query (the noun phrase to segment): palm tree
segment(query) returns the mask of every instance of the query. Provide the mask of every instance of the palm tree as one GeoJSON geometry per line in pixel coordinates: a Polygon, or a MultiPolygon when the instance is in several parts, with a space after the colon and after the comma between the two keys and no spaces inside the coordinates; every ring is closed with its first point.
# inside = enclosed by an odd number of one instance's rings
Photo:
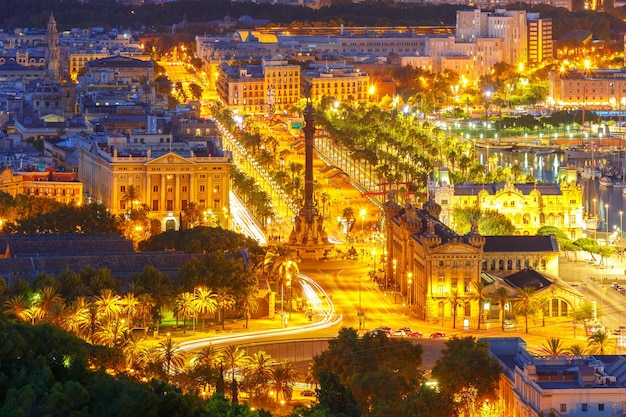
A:
{"type": "Polygon", "coordinates": [[[96,306],[97,312],[100,318],[100,323],[103,327],[98,333],[98,337],[101,341],[106,340],[107,342],[103,344],[113,345],[116,344],[119,327],[119,317],[122,313],[123,309],[120,297],[114,293],[111,289],[106,288],[100,290],[100,294],[95,298],[94,305],[96,306]]]}
{"type": "Polygon", "coordinates": [[[511,299],[509,295],[508,290],[504,287],[499,287],[498,289],[490,294],[490,299],[493,303],[497,303],[500,308],[500,318],[502,331],[504,331],[504,327],[506,316],[506,309],[507,303],[509,303],[511,299]]]}
{"type": "Polygon", "coordinates": [[[246,385],[250,387],[253,397],[258,397],[265,392],[267,384],[271,376],[271,371],[274,360],[270,355],[263,351],[259,351],[250,357],[248,364],[246,368],[245,377],[246,385]]]}
{"type": "Polygon", "coordinates": [[[79,296],[69,306],[67,310],[65,319],[62,326],[68,331],[80,337],[87,337],[89,334],[90,314],[88,305],[85,297],[79,296]]]}
{"type": "Polygon", "coordinates": [[[275,394],[276,401],[280,403],[290,401],[293,394],[293,384],[297,377],[297,372],[294,363],[286,361],[278,366],[272,368],[271,377],[271,387],[275,394]]]}
{"type": "Polygon", "coordinates": [[[547,339],[545,344],[541,346],[541,351],[547,355],[554,359],[566,352],[566,350],[560,338],[551,337],[547,339]]]}
{"type": "Polygon", "coordinates": [[[216,305],[218,312],[219,320],[222,326],[223,331],[225,327],[225,313],[226,309],[233,307],[235,304],[235,299],[231,290],[225,287],[220,287],[215,293],[215,299],[216,305]]]}
{"type": "Polygon", "coordinates": [[[158,344],[158,354],[157,358],[164,368],[166,381],[169,381],[169,377],[172,372],[172,367],[177,368],[182,368],[184,364],[184,357],[179,345],[173,342],[171,338],[169,338],[158,344]]]}
{"type": "Polygon", "coordinates": [[[139,309],[140,303],[139,299],[135,296],[133,292],[129,292],[122,298],[121,302],[122,310],[122,314],[125,314],[128,324],[129,328],[133,328],[133,320],[139,309]]]}
{"type": "Polygon", "coordinates": [[[565,352],[569,355],[574,357],[575,358],[580,358],[585,356],[586,354],[586,349],[582,346],[578,344],[574,344],[567,348],[565,352]]]}
{"type": "Polygon", "coordinates": [[[483,281],[479,280],[480,281],[472,283],[473,290],[470,294],[470,299],[478,302],[478,323],[477,330],[480,330],[481,322],[484,316],[484,305],[489,296],[487,290],[483,281]]]}
{"type": "Polygon", "coordinates": [[[125,203],[130,203],[130,208],[131,212],[134,208],[134,205],[140,201],[141,197],[138,188],[132,185],[129,185],[124,192],[122,199],[125,203]]]}
{"type": "Polygon", "coordinates": [[[449,295],[448,300],[451,304],[453,323],[453,328],[456,328],[456,324],[457,312],[459,307],[462,306],[462,298],[459,296],[458,289],[454,288],[451,292],[450,297],[449,295]]]}
{"type": "Polygon", "coordinates": [[[263,263],[263,271],[270,274],[270,277],[275,277],[274,281],[278,287],[282,286],[283,282],[288,276],[295,277],[299,272],[299,268],[298,264],[293,256],[292,252],[284,247],[274,246],[267,250],[263,263]]]}
{"type": "Polygon", "coordinates": [[[535,299],[536,289],[532,287],[522,287],[518,289],[517,300],[515,303],[515,308],[523,313],[525,318],[525,332],[528,333],[528,318],[529,314],[533,313],[538,305],[538,301],[535,299]]]}
{"type": "Polygon", "coordinates": [[[248,329],[249,319],[251,318],[252,314],[257,312],[259,307],[256,291],[254,292],[248,292],[241,297],[238,304],[238,309],[242,312],[244,317],[246,321],[245,328],[248,329]]]}
{"type": "Polygon", "coordinates": [[[350,230],[351,230],[352,221],[353,221],[355,217],[353,216],[355,215],[354,210],[352,207],[345,207],[343,210],[343,217],[345,218],[346,222],[346,236],[348,235],[350,230]]]}
{"type": "Polygon", "coordinates": [[[155,307],[156,303],[153,297],[148,293],[142,293],[137,297],[139,304],[138,313],[142,321],[142,325],[147,334],[148,327],[147,329],[147,323],[148,319],[152,317],[152,309],[155,307]]]}
{"type": "Polygon", "coordinates": [[[231,373],[231,384],[235,379],[235,373],[238,368],[247,364],[249,360],[249,356],[246,355],[246,351],[238,346],[233,345],[229,345],[228,347],[221,351],[218,359],[221,363],[226,369],[230,369],[231,373]]]}
{"type": "Polygon", "coordinates": [[[48,320],[54,311],[56,306],[60,305],[64,305],[64,300],[57,292],[56,288],[52,286],[47,286],[37,292],[37,304],[40,310],[44,320],[48,320]]]}
{"type": "Polygon", "coordinates": [[[194,296],[194,307],[198,313],[202,316],[202,323],[203,331],[205,328],[205,320],[206,314],[215,312],[217,307],[217,303],[216,296],[212,291],[204,287],[200,287],[195,290],[194,296]]]}
{"type": "Polygon", "coordinates": [[[542,315],[542,327],[545,327],[545,319],[547,315],[549,315],[551,301],[548,297],[543,297],[537,300],[538,307],[541,309],[542,315]]]}
{"type": "Polygon", "coordinates": [[[201,349],[195,359],[194,365],[199,366],[211,368],[213,367],[220,356],[216,349],[212,345],[208,345],[201,349]]]}
{"type": "Polygon", "coordinates": [[[193,294],[189,292],[183,292],[177,296],[175,300],[174,311],[176,317],[181,317],[183,320],[183,334],[186,334],[186,322],[187,318],[193,317],[197,311],[194,304],[195,299],[193,294]]]}
{"type": "Polygon", "coordinates": [[[21,321],[27,322],[31,319],[28,313],[29,308],[27,299],[21,294],[19,294],[11,297],[4,302],[4,312],[7,314],[12,316],[21,321]]]}
{"type": "Polygon", "coordinates": [[[186,220],[188,228],[193,228],[197,226],[203,222],[203,212],[202,208],[195,203],[189,202],[183,210],[184,219],[186,220]]]}
{"type": "Polygon", "coordinates": [[[599,354],[603,355],[609,348],[614,346],[614,340],[610,339],[610,335],[606,332],[598,331],[588,337],[588,348],[590,352],[599,354]]]}

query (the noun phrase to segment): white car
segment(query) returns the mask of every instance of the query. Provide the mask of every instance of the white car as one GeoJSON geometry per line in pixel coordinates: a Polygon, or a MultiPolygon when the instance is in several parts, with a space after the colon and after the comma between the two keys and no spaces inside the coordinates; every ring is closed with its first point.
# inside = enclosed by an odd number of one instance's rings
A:
{"type": "Polygon", "coordinates": [[[504,329],[513,329],[515,327],[515,323],[511,321],[507,320],[505,320],[504,325],[504,329]]]}

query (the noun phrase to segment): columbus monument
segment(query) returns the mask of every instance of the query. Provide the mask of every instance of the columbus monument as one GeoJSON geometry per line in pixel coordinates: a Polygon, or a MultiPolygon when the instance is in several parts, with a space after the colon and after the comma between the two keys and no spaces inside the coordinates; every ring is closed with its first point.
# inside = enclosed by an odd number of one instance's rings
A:
{"type": "Polygon", "coordinates": [[[295,218],[295,222],[290,235],[287,245],[296,251],[298,257],[305,259],[317,259],[335,255],[333,245],[329,243],[328,238],[323,227],[323,218],[319,213],[317,207],[317,203],[313,198],[314,181],[313,176],[313,156],[315,125],[315,112],[310,97],[310,86],[305,87],[305,95],[307,99],[307,104],[304,110],[304,117],[305,125],[303,129],[305,137],[305,181],[304,200],[303,205],[295,218]]]}

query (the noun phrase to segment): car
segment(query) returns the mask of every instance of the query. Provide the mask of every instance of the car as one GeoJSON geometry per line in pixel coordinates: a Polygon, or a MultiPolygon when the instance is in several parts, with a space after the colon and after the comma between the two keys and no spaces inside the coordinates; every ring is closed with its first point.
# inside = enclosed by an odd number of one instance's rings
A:
{"type": "Polygon", "coordinates": [[[397,329],[391,333],[391,336],[396,337],[404,337],[406,336],[406,332],[402,329],[397,329]]]}
{"type": "Polygon", "coordinates": [[[444,332],[435,332],[430,335],[430,338],[433,339],[445,338],[446,337],[444,332]]]}
{"type": "Polygon", "coordinates": [[[313,397],[317,396],[316,392],[312,390],[305,390],[301,391],[300,395],[304,397],[313,397]]]}
{"type": "Polygon", "coordinates": [[[416,332],[411,332],[407,334],[408,337],[421,338],[423,337],[423,333],[415,331],[416,332]]]}
{"type": "Polygon", "coordinates": [[[407,334],[412,332],[412,330],[408,327],[402,327],[397,330],[402,330],[407,334]]]}
{"type": "Polygon", "coordinates": [[[511,321],[507,320],[505,320],[503,324],[504,329],[513,329],[515,327],[515,323],[511,321]]]}
{"type": "Polygon", "coordinates": [[[618,326],[614,329],[612,333],[615,335],[626,335],[626,326],[625,326],[621,325],[623,326],[618,326]]]}
{"type": "Polygon", "coordinates": [[[383,329],[375,329],[367,333],[368,335],[378,337],[388,337],[389,335],[389,333],[383,329]]]}

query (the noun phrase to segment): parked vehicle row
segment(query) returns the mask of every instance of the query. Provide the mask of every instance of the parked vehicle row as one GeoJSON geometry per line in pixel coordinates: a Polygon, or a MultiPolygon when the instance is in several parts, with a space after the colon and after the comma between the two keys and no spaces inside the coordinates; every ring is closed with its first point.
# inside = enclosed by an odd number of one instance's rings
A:
{"type": "Polygon", "coordinates": [[[626,288],[625,288],[621,286],[617,283],[613,283],[612,282],[611,287],[621,294],[625,296],[626,296],[626,288]]]}
{"type": "MultiPolygon", "coordinates": [[[[408,327],[404,327],[394,330],[386,326],[382,326],[367,333],[374,336],[397,337],[405,337],[420,338],[424,337],[423,333],[418,331],[414,331],[408,327]]],[[[445,333],[441,332],[435,332],[430,335],[430,338],[445,338],[445,333]]]]}

